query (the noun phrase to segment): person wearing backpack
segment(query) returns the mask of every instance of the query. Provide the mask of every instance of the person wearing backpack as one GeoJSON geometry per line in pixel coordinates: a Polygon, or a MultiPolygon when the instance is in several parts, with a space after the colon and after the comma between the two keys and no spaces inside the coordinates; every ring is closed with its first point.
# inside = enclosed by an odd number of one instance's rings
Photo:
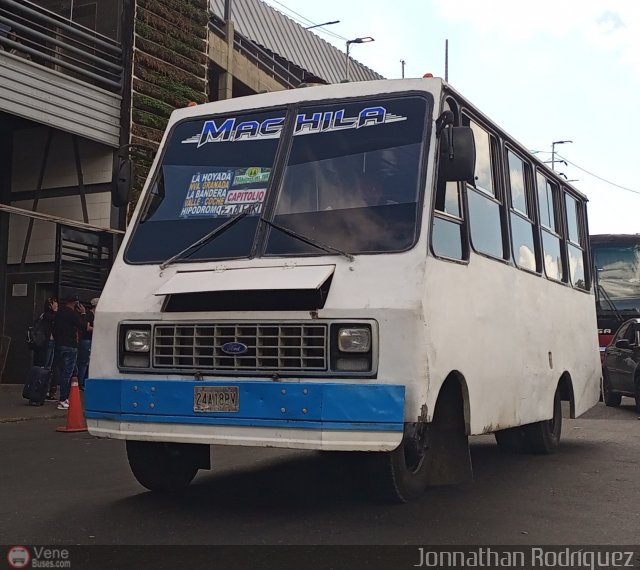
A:
{"type": "Polygon", "coordinates": [[[33,337],[41,339],[34,345],[34,365],[52,369],[54,357],[55,343],[53,335],[53,331],[55,323],[56,314],[58,310],[58,302],[56,298],[50,297],[45,301],[42,313],[32,328],[34,332],[33,337]]]}
{"type": "Polygon", "coordinates": [[[30,369],[26,379],[22,394],[23,398],[28,399],[31,406],[42,406],[50,393],[52,381],[54,374],[53,368],[54,352],[53,332],[57,309],[58,309],[57,300],[49,297],[45,302],[42,313],[27,330],[27,341],[30,347],[34,352],[34,364],[30,369]]]}

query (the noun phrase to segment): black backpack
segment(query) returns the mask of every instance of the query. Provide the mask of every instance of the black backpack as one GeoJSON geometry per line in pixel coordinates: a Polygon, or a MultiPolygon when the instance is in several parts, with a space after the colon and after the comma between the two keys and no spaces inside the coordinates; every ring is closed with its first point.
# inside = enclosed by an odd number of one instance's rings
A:
{"type": "Polygon", "coordinates": [[[27,328],[27,333],[26,337],[27,343],[31,349],[37,349],[42,348],[47,345],[49,339],[47,335],[46,326],[44,320],[44,314],[42,314],[34,321],[32,325],[27,328]]]}

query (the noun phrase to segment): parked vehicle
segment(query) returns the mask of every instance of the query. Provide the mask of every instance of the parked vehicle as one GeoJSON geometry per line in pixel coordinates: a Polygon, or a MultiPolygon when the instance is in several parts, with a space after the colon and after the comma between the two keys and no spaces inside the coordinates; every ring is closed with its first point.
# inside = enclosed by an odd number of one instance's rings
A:
{"type": "Polygon", "coordinates": [[[628,319],[640,316],[640,234],[601,234],[590,236],[590,241],[594,267],[596,306],[600,353],[602,360],[606,348],[621,325],[628,319]]]}
{"type": "Polygon", "coordinates": [[[597,401],[601,376],[585,196],[547,167],[441,79],[427,78],[312,87],[243,97],[175,111],[100,300],[92,346],[91,374],[85,394],[87,424],[91,435],[124,439],[132,472],[142,485],[154,491],[169,491],[189,484],[200,468],[210,468],[210,445],[240,445],[352,452],[370,468],[365,479],[381,495],[400,502],[416,499],[428,485],[469,481],[472,475],[468,436],[494,433],[502,450],[549,454],[558,449],[562,423],[561,400],[569,401],[572,418],[587,412],[597,401]]]}
{"type": "Polygon", "coordinates": [[[640,318],[634,318],[626,321],[619,329],[604,353],[603,372],[603,398],[607,406],[616,407],[620,405],[622,396],[635,397],[636,409],[640,414],[640,318]]]}

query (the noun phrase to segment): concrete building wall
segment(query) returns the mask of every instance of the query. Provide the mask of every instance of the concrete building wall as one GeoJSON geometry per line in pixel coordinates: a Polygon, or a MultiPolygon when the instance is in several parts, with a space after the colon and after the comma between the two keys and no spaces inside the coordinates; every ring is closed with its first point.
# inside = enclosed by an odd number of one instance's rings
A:
{"type": "MultiPolygon", "coordinates": [[[[15,131],[13,137],[12,177],[11,188],[12,193],[19,192],[34,191],[37,187],[47,144],[48,128],[44,126],[33,126],[35,127],[15,131]]],[[[75,161],[72,135],[54,129],[49,151],[44,168],[43,189],[74,186],[79,183],[75,161]]],[[[113,159],[113,148],[85,139],[79,139],[78,150],[85,185],[111,182],[112,177],[113,159]]]]}
{"type": "MultiPolygon", "coordinates": [[[[55,257],[56,229],[55,224],[39,220],[34,220],[32,232],[26,259],[26,263],[32,263],[53,262],[55,257]]],[[[83,221],[83,214],[80,195],[40,199],[38,205],[38,211],[44,213],[65,218],[70,220],[83,221]]],[[[9,225],[8,264],[17,264],[21,262],[26,237],[29,224],[29,219],[23,216],[11,215],[9,225]]],[[[111,202],[110,192],[86,195],[89,218],[87,222],[93,225],[106,228],[110,228],[111,202]]],[[[33,200],[12,202],[13,206],[29,210],[33,208],[33,200]]]]}

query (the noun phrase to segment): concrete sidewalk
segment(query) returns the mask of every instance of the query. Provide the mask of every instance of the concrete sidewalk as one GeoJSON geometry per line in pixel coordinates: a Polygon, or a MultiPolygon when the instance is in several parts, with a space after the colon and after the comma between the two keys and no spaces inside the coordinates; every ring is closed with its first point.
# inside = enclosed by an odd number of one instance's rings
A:
{"type": "Polygon", "coordinates": [[[27,400],[22,398],[22,385],[14,384],[0,384],[0,423],[15,422],[38,419],[66,418],[66,410],[57,410],[57,401],[45,401],[44,406],[30,406],[27,400]]]}

